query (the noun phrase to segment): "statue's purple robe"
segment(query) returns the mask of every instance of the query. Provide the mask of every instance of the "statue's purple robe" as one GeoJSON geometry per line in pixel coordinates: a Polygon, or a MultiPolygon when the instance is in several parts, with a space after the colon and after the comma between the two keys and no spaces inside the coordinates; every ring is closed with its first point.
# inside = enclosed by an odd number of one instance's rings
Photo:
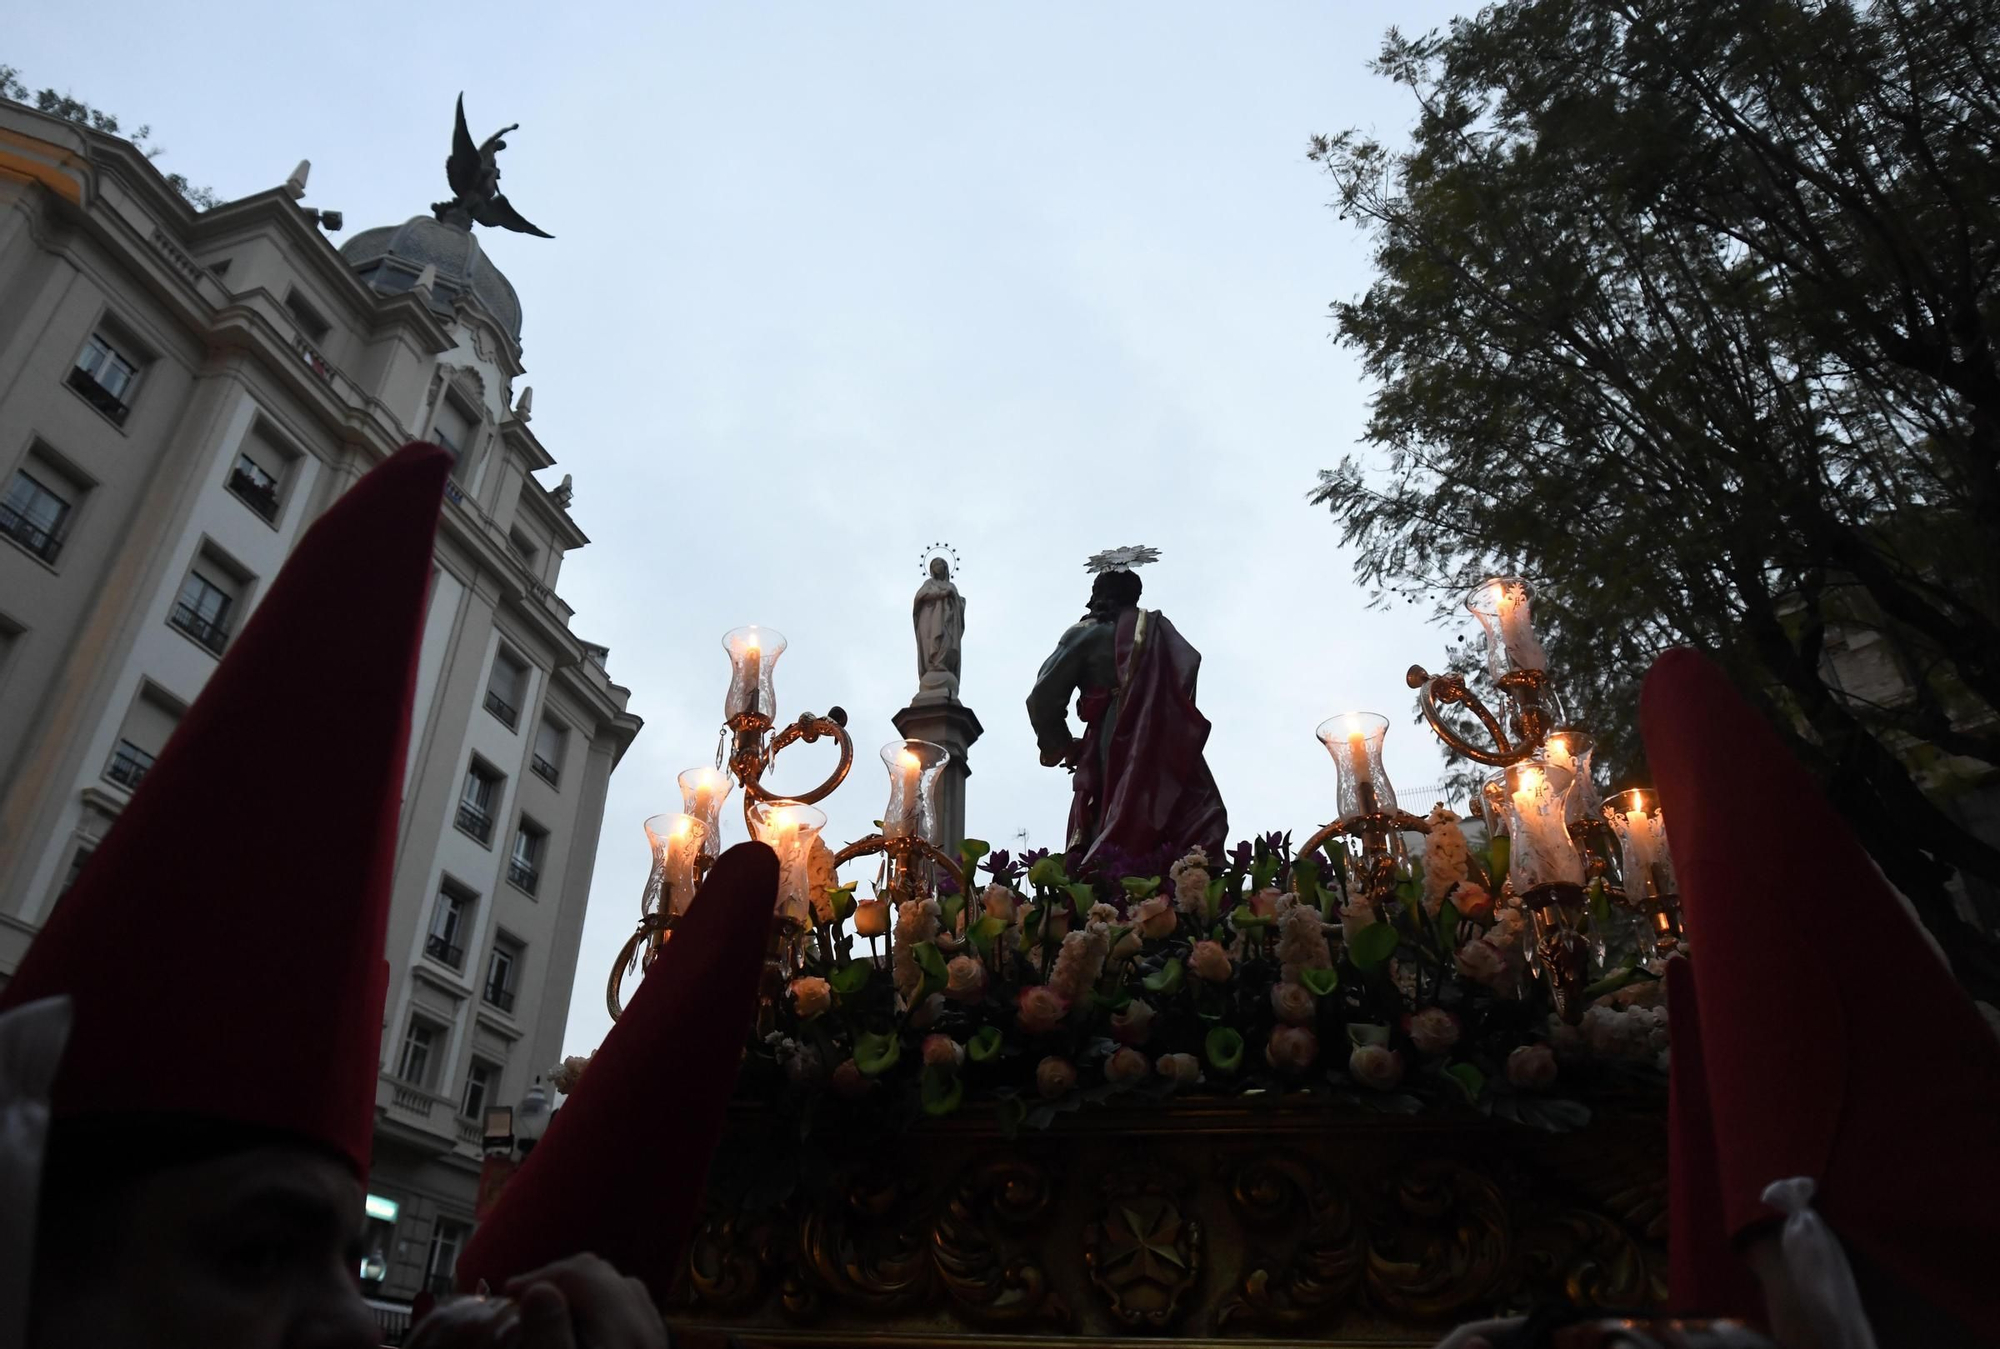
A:
{"type": "Polygon", "coordinates": [[[1070,734],[1063,710],[1073,689],[1085,729],[1077,755],[1067,846],[1073,867],[1115,860],[1142,862],[1199,845],[1219,854],[1227,839],[1227,811],[1202,753],[1211,727],[1194,702],[1200,655],[1158,611],[1124,609],[1114,620],[1087,621],[1073,627],[1043,667],[1029,702],[1029,712],[1045,751],[1066,745],[1070,734]]]}

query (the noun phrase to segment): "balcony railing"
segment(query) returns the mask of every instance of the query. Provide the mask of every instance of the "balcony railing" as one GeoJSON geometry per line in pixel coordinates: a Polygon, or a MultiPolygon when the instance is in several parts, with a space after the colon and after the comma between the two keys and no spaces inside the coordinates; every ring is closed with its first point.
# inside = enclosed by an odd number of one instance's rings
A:
{"type": "Polygon", "coordinates": [[[392,1102],[398,1107],[412,1112],[429,1119],[439,1099],[421,1086],[392,1079],[392,1102]]]}
{"type": "Polygon", "coordinates": [[[560,772],[556,765],[537,753],[531,756],[531,769],[539,776],[545,779],[550,785],[555,786],[559,784],[560,772]]]}
{"type": "Polygon", "coordinates": [[[484,707],[511,730],[517,728],[518,712],[514,705],[499,695],[497,691],[490,689],[485,694],[484,707]]]}
{"type": "Polygon", "coordinates": [[[482,1126],[478,1120],[461,1118],[457,1123],[459,1137],[462,1142],[477,1147],[483,1143],[482,1126]]]}
{"type": "Polygon", "coordinates": [[[509,879],[513,884],[532,895],[537,893],[539,875],[537,866],[518,858],[510,858],[508,872],[509,879]]]}
{"type": "Polygon", "coordinates": [[[429,957],[445,964],[454,969],[462,968],[464,956],[464,950],[462,946],[454,944],[447,939],[436,934],[427,934],[424,953],[429,957]]]}
{"type": "Polygon", "coordinates": [[[233,468],[228,481],[229,490],[267,521],[274,521],[278,515],[279,503],[276,481],[242,462],[233,468]]]}
{"type": "Polygon", "coordinates": [[[173,610],[170,621],[176,627],[211,652],[220,655],[227,641],[228,633],[225,625],[218,619],[209,619],[184,602],[177,602],[173,610]]]}
{"type": "Polygon", "coordinates": [[[456,822],[458,828],[474,837],[483,844],[490,843],[494,821],[488,811],[472,802],[461,799],[457,805],[456,822]]]}
{"type": "Polygon", "coordinates": [[[55,529],[44,529],[10,506],[0,503],[0,533],[11,539],[45,562],[53,562],[59,553],[62,545],[60,522],[55,529]]]}
{"type": "Polygon", "coordinates": [[[106,770],[105,777],[131,790],[136,790],[155,760],[155,756],[142,750],[126,741],[120,741],[106,770]]]}
{"type": "Polygon", "coordinates": [[[129,412],[128,406],[120,397],[104,387],[88,372],[80,367],[73,367],[68,375],[67,382],[69,386],[115,423],[122,425],[129,412]]]}
{"type": "Polygon", "coordinates": [[[506,986],[489,983],[484,990],[484,1000],[503,1012],[512,1013],[515,1001],[515,992],[506,986]]]}

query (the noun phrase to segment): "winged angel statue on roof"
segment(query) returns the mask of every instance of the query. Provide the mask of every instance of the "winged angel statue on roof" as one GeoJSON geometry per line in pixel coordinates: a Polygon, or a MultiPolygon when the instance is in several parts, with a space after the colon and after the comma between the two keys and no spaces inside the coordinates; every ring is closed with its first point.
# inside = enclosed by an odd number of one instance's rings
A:
{"type": "Polygon", "coordinates": [[[499,190],[498,152],[506,147],[503,136],[518,129],[519,124],[511,124],[494,133],[482,143],[475,146],[466,124],[462,92],[458,99],[452,152],[446,163],[448,181],[455,194],[451,201],[433,204],[433,213],[439,221],[469,230],[474,223],[547,238],[553,237],[524,218],[499,190]]]}

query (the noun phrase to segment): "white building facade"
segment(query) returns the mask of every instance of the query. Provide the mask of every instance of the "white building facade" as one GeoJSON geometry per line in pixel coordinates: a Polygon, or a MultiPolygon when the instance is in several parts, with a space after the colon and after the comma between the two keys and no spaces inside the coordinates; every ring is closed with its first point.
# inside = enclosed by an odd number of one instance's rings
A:
{"type": "MultiPolygon", "coordinates": [[[[373,1292],[392,1304],[447,1276],[472,1222],[483,1108],[515,1101],[559,1056],[609,774],[640,728],[598,648],[577,638],[556,587],[564,554],[589,542],[568,515],[567,485],[551,491],[532,476],[555,463],[527,424],[517,297],[468,231],[425,217],[358,235],[337,251],[292,195],[277,189],[195,214],[130,144],[0,101],[0,979],[11,975],[32,936],[103,835],[306,527],[367,470],[410,439],[438,439],[458,455],[439,532],[401,819],[370,1210],[383,1275],[373,1292]]],[[[311,774],[311,709],[300,708],[299,772],[311,774]]],[[[332,845],[301,819],[301,846],[332,845]]]]}

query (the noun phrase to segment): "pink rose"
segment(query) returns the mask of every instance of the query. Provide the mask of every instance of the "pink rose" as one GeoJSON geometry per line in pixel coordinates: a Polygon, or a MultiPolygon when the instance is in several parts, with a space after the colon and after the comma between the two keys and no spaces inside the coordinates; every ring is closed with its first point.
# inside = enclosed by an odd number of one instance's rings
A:
{"type": "Polygon", "coordinates": [[[1432,1007],[1421,1010],[1408,1019],[1407,1028],[1412,1042],[1420,1052],[1432,1055],[1444,1053],[1457,1043],[1460,1034],[1458,1021],[1453,1015],[1439,1008],[1432,1007]]]}
{"type": "Polygon", "coordinates": [[[1129,1085],[1146,1077],[1151,1070],[1151,1066],[1144,1054],[1128,1046],[1118,1049],[1106,1063],[1104,1071],[1107,1082],[1122,1086],[1129,1085]]]}
{"type": "Polygon", "coordinates": [[[964,1047],[942,1033],[934,1033],[927,1036],[922,1043],[922,1060],[926,1067],[948,1069],[955,1069],[963,1061],[964,1047]]]}
{"type": "Polygon", "coordinates": [[[832,1088],[843,1096],[851,1098],[858,1097],[866,1092],[872,1084],[860,1071],[854,1059],[850,1057],[838,1065],[832,1074],[831,1081],[832,1088]]]}
{"type": "Polygon", "coordinates": [[[1044,1099],[1055,1100],[1067,1095],[1075,1085],[1077,1074],[1074,1065],[1065,1058],[1051,1056],[1043,1058],[1037,1068],[1036,1079],[1038,1091],[1044,1099]]]}
{"type": "Polygon", "coordinates": [[[1403,1074],[1403,1065],[1400,1054],[1382,1045],[1366,1044],[1356,1047],[1351,1054],[1348,1067],[1350,1075],[1362,1085],[1378,1090],[1389,1090],[1399,1083],[1403,1074]]]}
{"type": "Polygon", "coordinates": [[[1276,916],[1281,893],[1274,888],[1266,888],[1251,895],[1247,902],[1252,916],[1259,918],[1272,918],[1276,916]]]}
{"type": "Polygon", "coordinates": [[[1126,928],[1108,954],[1108,958],[1128,958],[1139,953],[1142,948],[1141,937],[1135,929],[1126,928]]]}
{"type": "Polygon", "coordinates": [[[1500,950],[1484,939],[1476,939],[1466,943],[1457,954],[1456,966],[1460,974],[1477,983],[1492,986],[1506,973],[1507,959],[1500,950]]]}
{"type": "Polygon", "coordinates": [[[1483,886],[1471,881],[1461,881],[1451,896],[1453,905],[1463,917],[1482,920],[1491,917],[1494,911],[1493,897],[1483,886]]]}
{"type": "Polygon", "coordinates": [[[828,1010],[832,1001],[832,989],[824,978],[803,976],[793,980],[789,986],[798,1015],[803,1019],[811,1019],[828,1010]]]}
{"type": "Polygon", "coordinates": [[[1001,885],[989,885],[982,895],[982,907],[987,916],[1011,922],[1015,913],[1015,901],[1012,892],[1001,885]]]}
{"type": "Polygon", "coordinates": [[[890,922],[889,905],[886,900],[859,900],[856,905],[854,920],[857,935],[867,938],[881,937],[887,934],[890,922]]]}
{"type": "Polygon", "coordinates": [[[1029,1034],[1046,1033],[1056,1028],[1069,1012],[1069,1002],[1058,993],[1044,985],[1031,985],[1020,990],[1017,1002],[1017,1022],[1022,1031],[1029,1034]]]}
{"type": "Polygon", "coordinates": [[[1132,912],[1132,920],[1139,934],[1146,939],[1157,939],[1172,935],[1178,920],[1170,898],[1165,895],[1155,895],[1142,901],[1132,912]]]}
{"type": "Polygon", "coordinates": [[[1113,1038],[1124,1044],[1131,1045],[1144,1044],[1150,1032],[1150,1025],[1155,1016],[1155,1009],[1146,1001],[1136,998],[1111,1017],[1110,1025],[1113,1038]]]}
{"type": "Polygon", "coordinates": [[[1366,901],[1357,900],[1348,903],[1341,909],[1341,922],[1343,941],[1348,947],[1352,946],[1359,932],[1377,921],[1373,908],[1366,901]]]}
{"type": "Polygon", "coordinates": [[[1194,1085],[1200,1079],[1200,1063],[1195,1055],[1187,1053],[1164,1054],[1157,1060],[1156,1069],[1161,1075],[1170,1079],[1176,1089],[1194,1085]]]}
{"type": "Polygon", "coordinates": [[[1312,1022],[1316,1013],[1316,1000],[1313,994],[1301,984],[1291,983],[1281,983],[1273,986],[1270,997],[1274,1012],[1281,1021],[1293,1025],[1302,1025],[1312,1022]]]}
{"type": "Polygon", "coordinates": [[[1270,1066],[1281,1071],[1300,1072],[1311,1066],[1317,1056],[1319,1047],[1316,1035],[1310,1027],[1291,1025],[1281,1025],[1273,1029],[1266,1050],[1266,1058],[1270,1066]]]}
{"type": "Polygon", "coordinates": [[[1190,959],[1190,967],[1197,977],[1210,982],[1220,983],[1228,981],[1232,972],[1232,963],[1226,950],[1220,943],[1212,940],[1202,940],[1194,944],[1190,959]]]}
{"type": "Polygon", "coordinates": [[[1545,1089],[1554,1082],[1558,1070],[1555,1055],[1547,1045],[1538,1044],[1519,1047],[1512,1051],[1506,1062],[1506,1075],[1509,1082],[1518,1089],[1531,1091],[1545,1089]]]}
{"type": "Polygon", "coordinates": [[[961,955],[954,958],[947,963],[947,985],[944,991],[945,996],[954,1000],[966,1002],[978,1001],[984,994],[989,979],[985,966],[975,958],[961,955]]]}

